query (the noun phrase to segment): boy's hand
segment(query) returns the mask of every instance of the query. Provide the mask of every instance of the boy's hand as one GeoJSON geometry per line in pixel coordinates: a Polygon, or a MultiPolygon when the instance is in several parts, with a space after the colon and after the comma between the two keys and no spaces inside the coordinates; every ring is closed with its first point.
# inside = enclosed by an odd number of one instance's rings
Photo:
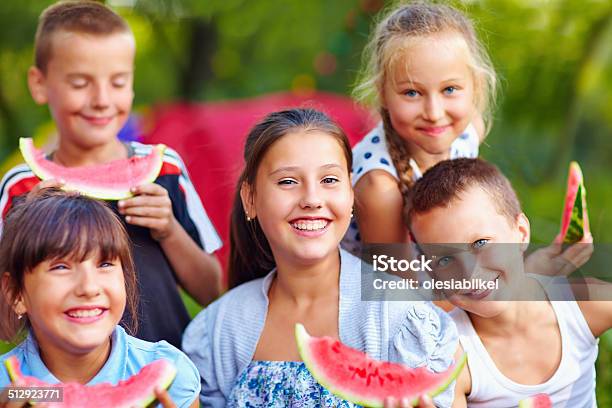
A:
{"type": "MultiPolygon", "coordinates": [[[[408,408],[412,407],[411,402],[407,399],[403,399],[399,401],[392,397],[387,397],[384,402],[384,408],[408,408]]],[[[417,407],[420,408],[436,408],[431,399],[431,398],[423,394],[419,399],[419,403],[417,407]]]]}
{"type": "Polygon", "coordinates": [[[29,191],[27,195],[26,200],[27,201],[31,200],[39,191],[45,188],[61,188],[65,185],[65,181],[60,179],[50,179],[41,181],[37,184],[29,191]]]}
{"type": "Polygon", "coordinates": [[[526,258],[525,263],[525,271],[548,276],[561,276],[566,277],[586,263],[592,255],[593,251],[593,238],[591,233],[586,233],[582,239],[564,250],[561,241],[561,237],[557,236],[551,245],[535,251],[526,258]]]}
{"type": "Polygon", "coordinates": [[[149,228],[153,238],[158,241],[162,241],[173,233],[178,224],[173,213],[171,200],[166,189],[159,185],[154,183],[133,187],[132,192],[135,196],[131,198],[119,201],[118,206],[120,214],[124,215],[127,223],[143,227],[149,228]]]}

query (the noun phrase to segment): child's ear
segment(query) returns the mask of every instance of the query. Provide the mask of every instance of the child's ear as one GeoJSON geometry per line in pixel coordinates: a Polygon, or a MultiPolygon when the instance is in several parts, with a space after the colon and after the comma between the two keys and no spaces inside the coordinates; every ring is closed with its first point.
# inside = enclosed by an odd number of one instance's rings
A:
{"type": "Polygon", "coordinates": [[[256,215],[256,210],[254,204],[254,192],[251,186],[247,182],[243,182],[241,187],[240,194],[243,207],[246,215],[248,219],[255,219],[257,214],[256,215]]]}
{"type": "Polygon", "coordinates": [[[15,295],[11,284],[11,278],[9,272],[4,272],[1,279],[0,283],[0,287],[2,296],[6,301],[17,315],[22,315],[26,313],[27,309],[23,300],[23,296],[21,294],[15,295]]]}
{"type": "Polygon", "coordinates": [[[516,223],[518,231],[519,237],[519,241],[522,245],[522,250],[524,251],[528,248],[530,240],[530,225],[529,221],[527,217],[524,213],[520,213],[517,217],[516,223]]]}
{"type": "Polygon", "coordinates": [[[46,79],[44,74],[39,68],[35,66],[31,66],[28,71],[28,86],[32,97],[35,102],[40,105],[44,104],[48,102],[46,86],[46,79]]]}

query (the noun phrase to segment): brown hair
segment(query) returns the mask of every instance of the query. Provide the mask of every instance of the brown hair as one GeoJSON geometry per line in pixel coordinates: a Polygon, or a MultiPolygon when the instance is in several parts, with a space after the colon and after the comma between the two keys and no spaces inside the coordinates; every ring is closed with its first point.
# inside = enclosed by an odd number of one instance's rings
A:
{"type": "Polygon", "coordinates": [[[68,257],[81,261],[97,253],[104,259],[120,259],[124,273],[127,307],[131,320],[126,323],[130,332],[135,332],[137,327],[137,291],[136,276],[131,252],[129,239],[123,224],[113,211],[102,202],[74,193],[66,193],[54,188],[47,188],[26,199],[22,199],[13,206],[6,216],[0,242],[0,273],[8,273],[10,277],[7,291],[0,291],[2,312],[0,323],[0,338],[11,341],[27,324],[27,318],[19,320],[12,307],[17,297],[24,289],[24,275],[46,260],[68,257]]]}
{"type": "Polygon", "coordinates": [[[47,65],[52,56],[52,45],[53,35],[59,31],[63,31],[99,35],[108,35],[118,33],[132,33],[125,20],[109,8],[99,2],[86,0],[77,0],[75,1],[61,1],[46,8],[40,15],[35,38],[35,64],[42,72],[46,72],[47,65]]]}
{"type": "Polygon", "coordinates": [[[377,24],[365,49],[363,67],[353,92],[356,98],[362,102],[368,103],[380,112],[388,142],[388,149],[399,178],[398,186],[404,197],[414,182],[412,169],[409,164],[410,155],[401,136],[393,128],[388,110],[381,106],[380,95],[389,74],[401,59],[410,43],[406,40],[422,38],[441,33],[452,32],[459,34],[466,42],[469,52],[469,65],[473,73],[476,99],[474,103],[484,120],[487,133],[490,128],[492,113],[495,104],[497,84],[497,77],[489,56],[476,34],[472,22],[461,12],[449,6],[422,2],[415,2],[390,9],[377,24]]]}
{"type": "Polygon", "coordinates": [[[410,221],[413,215],[424,213],[439,207],[446,207],[461,194],[473,186],[477,186],[483,189],[491,198],[499,213],[507,218],[510,223],[514,225],[518,216],[522,212],[519,200],[509,181],[496,166],[481,159],[460,158],[451,160],[441,161],[431,168],[416,182],[406,198],[409,209],[403,213],[406,225],[410,227],[410,221]]]}
{"type": "Polygon", "coordinates": [[[253,127],[247,136],[244,152],[245,165],[237,184],[231,217],[230,236],[229,281],[230,287],[235,287],[242,283],[264,276],[276,266],[269,243],[257,219],[247,221],[240,194],[243,183],[247,183],[253,192],[259,166],[266,153],[274,143],[286,135],[295,132],[303,131],[307,132],[312,131],[324,132],[335,138],[343,150],[350,174],[352,163],[352,154],[350,144],[343,130],[325,114],[317,110],[308,108],[297,108],[271,113],[253,127]]]}

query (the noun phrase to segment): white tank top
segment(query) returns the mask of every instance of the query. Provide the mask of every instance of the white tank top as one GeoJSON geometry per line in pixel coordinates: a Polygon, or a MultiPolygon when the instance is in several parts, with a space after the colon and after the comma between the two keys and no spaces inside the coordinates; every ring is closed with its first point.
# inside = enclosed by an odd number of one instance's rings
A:
{"type": "Polygon", "coordinates": [[[527,385],[516,383],[499,371],[474,329],[466,312],[457,307],[450,313],[457,326],[460,343],[467,354],[472,386],[471,393],[467,396],[468,407],[481,408],[516,408],[520,400],[539,393],[545,393],[549,395],[555,408],[592,408],[597,406],[595,392],[595,362],[598,352],[598,341],[594,337],[576,301],[550,301],[557,319],[561,336],[562,350],[561,361],[555,373],[546,382],[536,385],[527,385]]]}
{"type": "MultiPolygon", "coordinates": [[[[352,149],[353,156],[352,181],[354,187],[362,176],[373,170],[383,170],[387,172],[399,181],[396,169],[389,153],[382,121],[373,129],[358,143],[352,149]]],[[[477,158],[479,150],[479,137],[474,127],[471,123],[460,136],[452,142],[450,149],[450,159],[463,158],[477,158]]],[[[343,248],[358,256],[361,248],[361,240],[358,228],[357,222],[353,220],[343,239],[342,244],[343,248]]],[[[410,164],[413,170],[415,181],[422,176],[421,171],[414,160],[410,159],[410,164]]]]}

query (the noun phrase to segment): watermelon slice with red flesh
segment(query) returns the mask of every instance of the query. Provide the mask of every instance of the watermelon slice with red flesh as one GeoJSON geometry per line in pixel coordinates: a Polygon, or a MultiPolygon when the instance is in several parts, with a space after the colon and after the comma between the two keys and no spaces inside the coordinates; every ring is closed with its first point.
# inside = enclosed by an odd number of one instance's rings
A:
{"type": "Polygon", "coordinates": [[[53,387],[57,386],[62,388],[62,402],[46,402],[44,407],[55,408],[73,408],[77,407],[100,408],[122,408],[145,407],[156,400],[155,388],[167,389],[176,376],[176,370],[173,364],[163,359],[157,360],[143,367],[139,372],[128,379],[119,382],[115,385],[104,383],[88,386],[73,382],[69,383],[49,384],[30,376],[23,376],[17,358],[13,356],[5,360],[5,365],[13,384],[22,387],[53,387]]]}
{"type": "Polygon", "coordinates": [[[589,227],[586,198],[586,192],[582,172],[577,162],[570,162],[568,181],[560,234],[563,243],[573,243],[579,241],[585,234],[589,232],[589,227]]]}
{"type": "Polygon", "coordinates": [[[519,403],[519,408],[552,408],[552,402],[548,394],[541,393],[522,400],[519,403]]]}
{"type": "Polygon", "coordinates": [[[117,200],[132,197],[131,188],[139,185],[153,182],[159,174],[163,163],[163,153],[166,147],[161,144],[154,147],[149,155],[142,157],[134,157],[127,159],[118,160],[99,165],[76,167],[65,167],[57,164],[47,159],[45,154],[42,150],[36,149],[31,138],[20,138],[20,149],[25,161],[37,177],[42,180],[55,179],[65,181],[64,190],[75,190],[85,195],[104,200],[117,200]]]}
{"type": "Polygon", "coordinates": [[[448,387],[459,374],[466,362],[466,355],[444,372],[434,373],[423,367],[413,369],[399,364],[374,360],[369,357],[364,353],[343,344],[339,341],[330,337],[315,337],[309,335],[303,325],[297,324],[295,330],[296,339],[300,355],[306,366],[312,375],[318,382],[332,393],[346,400],[362,406],[375,407],[383,407],[384,401],[387,397],[393,397],[397,399],[407,398],[416,406],[419,396],[426,394],[434,397],[448,387]]]}

